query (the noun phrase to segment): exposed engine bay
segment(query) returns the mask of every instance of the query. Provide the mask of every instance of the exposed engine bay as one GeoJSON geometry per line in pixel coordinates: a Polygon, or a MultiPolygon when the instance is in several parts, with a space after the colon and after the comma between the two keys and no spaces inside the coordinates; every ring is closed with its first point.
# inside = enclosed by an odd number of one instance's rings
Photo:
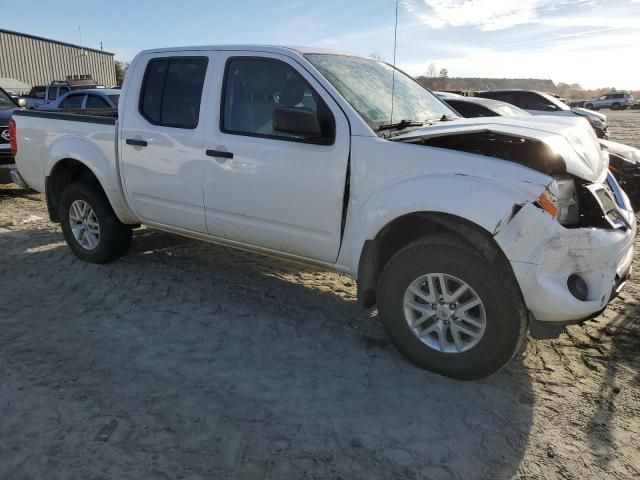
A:
{"type": "Polygon", "coordinates": [[[466,133],[426,138],[421,141],[423,145],[460,151],[497,158],[521,164],[551,176],[566,175],[567,173],[565,162],[562,158],[543,142],[505,134],[488,131],[466,133]]]}

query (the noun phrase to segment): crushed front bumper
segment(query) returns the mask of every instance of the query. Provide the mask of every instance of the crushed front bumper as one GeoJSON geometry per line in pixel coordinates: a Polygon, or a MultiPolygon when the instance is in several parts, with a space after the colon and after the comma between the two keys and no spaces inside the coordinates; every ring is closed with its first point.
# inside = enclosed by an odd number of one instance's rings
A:
{"type": "Polygon", "coordinates": [[[630,274],[634,251],[634,242],[637,226],[627,197],[623,192],[621,200],[626,226],[619,228],[582,228],[568,229],[563,227],[544,211],[529,203],[524,205],[507,226],[500,231],[495,237],[510,261],[527,307],[536,321],[567,324],[591,317],[604,309],[619,291],[630,274]],[[587,288],[585,300],[580,300],[571,292],[568,282],[572,275],[580,276],[587,288]]]}

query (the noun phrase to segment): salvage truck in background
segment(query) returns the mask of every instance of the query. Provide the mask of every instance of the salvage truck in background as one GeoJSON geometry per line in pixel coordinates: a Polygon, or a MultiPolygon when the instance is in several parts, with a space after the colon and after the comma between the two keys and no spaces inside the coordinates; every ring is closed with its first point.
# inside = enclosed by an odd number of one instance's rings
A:
{"type": "Polygon", "coordinates": [[[630,273],[636,224],[628,199],[608,171],[608,157],[584,118],[556,117],[459,119],[452,109],[405,74],[380,61],[322,51],[278,47],[224,46],[151,50],[140,53],[131,64],[122,91],[117,118],[17,110],[10,130],[17,166],[13,180],[45,193],[51,218],[60,223],[69,246],[78,258],[98,264],[114,260],[128,252],[134,226],[141,223],[166,231],[335,269],[357,279],[359,302],[365,307],[377,307],[383,326],[399,351],[417,366],[460,379],[480,378],[498,370],[519,350],[528,330],[537,338],[557,337],[564,326],[597,315],[619,291],[630,273]]]}
{"type": "Polygon", "coordinates": [[[11,175],[11,171],[15,169],[13,154],[11,153],[9,123],[12,116],[13,112],[19,108],[18,104],[15,101],[7,92],[0,88],[0,184],[12,183],[11,175]]]}

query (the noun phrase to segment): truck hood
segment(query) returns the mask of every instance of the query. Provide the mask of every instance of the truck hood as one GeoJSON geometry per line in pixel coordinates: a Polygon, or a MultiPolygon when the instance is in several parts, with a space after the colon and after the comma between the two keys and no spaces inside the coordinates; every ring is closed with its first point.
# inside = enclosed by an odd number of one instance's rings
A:
{"type": "MultiPolygon", "coordinates": [[[[595,182],[603,179],[608,168],[608,155],[602,151],[593,130],[586,119],[578,117],[522,116],[524,117],[483,117],[442,122],[413,130],[392,138],[393,140],[414,143],[435,138],[471,134],[476,134],[484,132],[541,142],[545,144],[565,161],[566,172],[591,182],[595,182]]],[[[550,172],[537,168],[544,173],[551,174],[550,172]]]]}
{"type": "Polygon", "coordinates": [[[607,119],[606,115],[600,113],[589,109],[587,109],[580,107],[574,107],[570,110],[578,115],[589,117],[594,117],[606,123],[607,119]]]}

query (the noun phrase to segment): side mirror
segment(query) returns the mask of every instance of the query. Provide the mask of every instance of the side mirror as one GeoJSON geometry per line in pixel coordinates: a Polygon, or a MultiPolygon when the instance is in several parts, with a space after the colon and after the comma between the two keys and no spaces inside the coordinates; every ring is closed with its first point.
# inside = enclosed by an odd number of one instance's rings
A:
{"type": "Polygon", "coordinates": [[[17,101],[18,106],[22,108],[25,108],[27,104],[26,99],[22,98],[18,98],[17,101]]]}
{"type": "Polygon", "coordinates": [[[322,134],[319,120],[316,114],[308,110],[298,108],[286,107],[282,107],[275,110],[273,116],[273,130],[301,136],[310,139],[316,139],[321,138],[322,134]]]}

